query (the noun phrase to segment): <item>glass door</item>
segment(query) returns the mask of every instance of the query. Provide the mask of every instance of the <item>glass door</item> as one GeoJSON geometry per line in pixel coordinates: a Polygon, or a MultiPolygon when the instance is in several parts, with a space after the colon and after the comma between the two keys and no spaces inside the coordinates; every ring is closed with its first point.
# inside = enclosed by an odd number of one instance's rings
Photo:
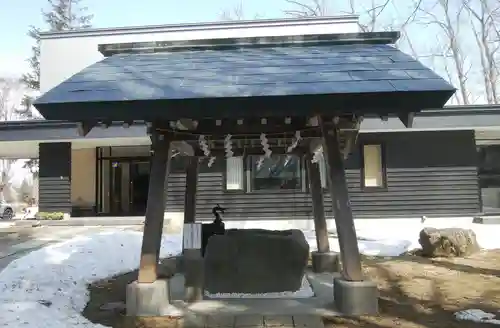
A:
{"type": "Polygon", "coordinates": [[[149,184],[149,180],[150,162],[148,157],[111,157],[109,153],[107,158],[98,157],[97,170],[97,207],[99,215],[111,216],[144,215],[146,209],[147,195],[149,184]]]}
{"type": "Polygon", "coordinates": [[[130,187],[129,191],[130,191],[129,197],[130,201],[130,211],[136,215],[145,215],[148,193],[149,181],[150,165],[150,161],[135,161],[130,163],[130,187]]]}
{"type": "Polygon", "coordinates": [[[110,174],[111,182],[110,180],[111,190],[110,194],[111,214],[117,215],[122,214],[122,207],[123,203],[122,196],[122,181],[123,183],[122,175],[123,171],[122,168],[121,163],[117,162],[118,161],[113,161],[111,165],[111,176],[110,174]]]}

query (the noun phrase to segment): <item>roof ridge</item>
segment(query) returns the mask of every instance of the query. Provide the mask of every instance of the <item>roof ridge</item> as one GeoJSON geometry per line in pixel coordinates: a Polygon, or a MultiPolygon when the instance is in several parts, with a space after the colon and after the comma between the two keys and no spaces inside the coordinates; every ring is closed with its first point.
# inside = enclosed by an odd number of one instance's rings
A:
{"type": "Polygon", "coordinates": [[[400,33],[393,31],[384,31],[380,32],[362,32],[335,34],[322,34],[279,36],[233,38],[172,41],[158,41],[102,44],[98,46],[99,51],[105,56],[110,56],[125,53],[145,53],[166,52],[212,50],[226,50],[248,48],[283,47],[316,46],[322,46],[348,44],[373,44],[386,45],[393,44],[400,38],[400,33]]]}

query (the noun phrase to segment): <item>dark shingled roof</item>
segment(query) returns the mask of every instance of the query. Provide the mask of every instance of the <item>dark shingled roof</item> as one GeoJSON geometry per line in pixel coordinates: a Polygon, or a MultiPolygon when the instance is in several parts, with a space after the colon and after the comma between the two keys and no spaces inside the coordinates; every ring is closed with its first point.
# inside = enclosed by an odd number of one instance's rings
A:
{"type": "MultiPolygon", "coordinates": [[[[211,117],[217,114],[217,107],[223,110],[222,117],[228,116],[231,105],[233,115],[236,103],[214,102],[209,104],[208,100],[235,99],[242,101],[251,97],[271,101],[289,96],[331,96],[327,107],[324,98],[321,103],[309,103],[321,111],[337,107],[344,111],[373,109],[379,111],[386,108],[388,112],[402,111],[401,107],[408,107],[403,111],[416,111],[426,108],[441,108],[455,91],[454,87],[416,60],[389,45],[379,44],[355,44],[347,45],[329,44],[327,45],[249,48],[240,49],[183,51],[143,54],[119,54],[111,56],[81,71],[43,95],[34,104],[47,119],[89,119],[93,114],[95,118],[119,118],[118,104],[123,103],[122,115],[131,116],[131,108],[140,106],[141,110],[136,110],[135,119],[153,117],[146,112],[154,107],[163,107],[163,118],[174,118],[182,116],[178,110],[183,110],[186,117],[206,116],[211,117]],[[412,99],[395,98],[394,95],[402,96],[411,95],[412,99]],[[86,112],[74,113],[79,107],[86,112]],[[62,106],[70,102],[76,106],[62,106]],[[188,107],[198,112],[189,113],[188,107]],[[113,104],[115,112],[110,109],[113,104]]],[[[276,108],[280,114],[295,113],[294,101],[287,100],[288,112],[276,108]]],[[[272,115],[270,107],[254,115],[272,115]]],[[[285,103],[274,102],[273,107],[282,107],[285,103]]],[[[251,108],[241,103],[238,108],[251,108]]],[[[252,107],[261,107],[253,100],[252,107]]],[[[248,114],[238,113],[243,117],[248,114]]]]}

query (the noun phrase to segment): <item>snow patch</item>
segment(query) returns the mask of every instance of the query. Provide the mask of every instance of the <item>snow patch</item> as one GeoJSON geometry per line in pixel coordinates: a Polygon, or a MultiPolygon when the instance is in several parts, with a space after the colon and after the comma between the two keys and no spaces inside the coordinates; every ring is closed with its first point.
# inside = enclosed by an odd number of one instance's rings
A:
{"type": "MultiPolygon", "coordinates": [[[[104,326],[92,323],[80,315],[89,298],[87,287],[90,283],[122,273],[138,269],[142,239],[142,232],[116,230],[96,234],[79,236],[70,240],[49,246],[33,252],[13,262],[0,273],[0,327],[22,327],[57,328],[61,327],[88,328],[103,328],[104,326]]],[[[476,233],[478,242],[483,249],[500,249],[500,226],[475,224],[464,221],[456,220],[416,222],[412,223],[392,220],[373,220],[362,226],[357,224],[359,250],[364,254],[378,256],[395,256],[417,247],[419,231],[425,227],[453,227],[472,228],[476,233]]],[[[178,235],[163,235],[160,257],[180,254],[183,238],[178,235]]],[[[276,293],[264,295],[243,295],[254,298],[305,298],[315,296],[306,278],[303,286],[298,292],[276,293]]],[[[482,322],[499,323],[495,315],[476,310],[469,310],[456,313],[457,319],[482,322]]],[[[313,231],[304,231],[312,251],[317,247],[313,231]]],[[[339,251],[338,240],[333,232],[330,237],[330,246],[333,251],[339,251]]],[[[213,298],[241,298],[242,295],[230,295],[206,295],[213,298]]]]}
{"type": "MultiPolygon", "coordinates": [[[[497,237],[500,233],[500,225],[488,225],[472,223],[472,219],[452,219],[430,219],[423,223],[419,221],[407,221],[403,223],[395,219],[391,220],[381,220],[375,219],[370,222],[362,224],[356,223],[359,250],[363,255],[386,257],[398,256],[408,251],[421,248],[418,241],[419,237],[419,232],[426,227],[441,228],[449,228],[454,227],[474,230],[478,243],[482,249],[490,250],[495,249],[500,249],[500,239],[497,237]]],[[[329,237],[330,249],[336,252],[341,252],[335,230],[332,230],[329,237]]],[[[317,249],[316,239],[314,231],[305,231],[305,235],[310,247],[311,252],[317,249]]]]}
{"type": "Polygon", "coordinates": [[[222,298],[220,299],[235,298],[242,298],[265,299],[288,298],[309,298],[314,296],[314,293],[308,280],[306,276],[304,276],[302,281],[302,285],[300,289],[294,292],[290,291],[284,292],[264,293],[258,294],[234,293],[221,293],[211,294],[205,290],[205,296],[213,299],[222,298]]]}
{"type": "Polygon", "coordinates": [[[496,314],[488,313],[478,309],[468,309],[470,310],[459,311],[454,314],[456,319],[458,320],[467,321],[471,321],[480,323],[484,323],[495,324],[500,325],[500,320],[495,318],[498,316],[496,314]]]}
{"type": "MultiPolygon", "coordinates": [[[[140,257],[140,252],[142,240],[142,233],[134,231],[113,231],[87,235],[79,236],[67,241],[45,247],[14,261],[0,273],[0,327],[38,327],[42,328],[71,327],[104,327],[101,325],[93,324],[80,315],[87,303],[90,296],[86,286],[93,282],[122,273],[137,269],[140,257]],[[42,305],[39,301],[50,302],[50,306],[42,305]]],[[[179,254],[181,250],[181,235],[165,235],[162,240],[160,256],[165,257],[179,254]]]]}

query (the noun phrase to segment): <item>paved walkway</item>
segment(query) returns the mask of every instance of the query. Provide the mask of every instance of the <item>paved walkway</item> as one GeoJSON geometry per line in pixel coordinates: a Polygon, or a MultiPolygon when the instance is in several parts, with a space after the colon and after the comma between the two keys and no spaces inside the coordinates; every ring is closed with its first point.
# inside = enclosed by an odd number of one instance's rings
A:
{"type": "MultiPolygon", "coordinates": [[[[81,234],[104,231],[110,228],[102,227],[73,227],[50,227],[28,228],[8,228],[0,229],[0,271],[6,267],[9,263],[26,254],[32,251],[54,243],[67,240],[81,234]]],[[[119,229],[132,229],[128,226],[120,226],[119,229]]]]}
{"type": "Polygon", "coordinates": [[[0,235],[0,258],[4,258],[24,251],[36,249],[51,243],[65,240],[73,237],[79,234],[87,232],[91,230],[89,227],[70,227],[50,228],[43,227],[39,228],[24,229],[17,231],[11,231],[4,234],[6,235],[0,235]]]}
{"type": "Polygon", "coordinates": [[[184,318],[185,319],[180,319],[174,324],[176,328],[269,328],[324,328],[323,322],[320,316],[309,315],[289,316],[271,316],[249,315],[239,315],[237,316],[215,316],[197,317],[192,319],[184,318]]]}

